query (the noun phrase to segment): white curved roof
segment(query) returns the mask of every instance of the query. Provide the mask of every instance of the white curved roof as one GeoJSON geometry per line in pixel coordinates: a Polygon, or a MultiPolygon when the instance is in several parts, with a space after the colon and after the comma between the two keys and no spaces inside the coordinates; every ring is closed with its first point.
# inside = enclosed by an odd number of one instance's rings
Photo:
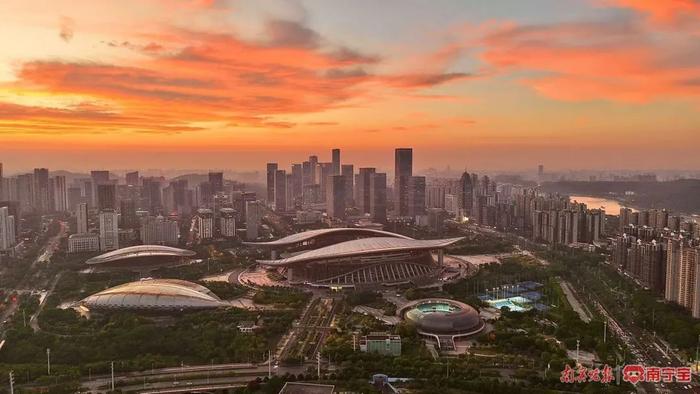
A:
{"type": "Polygon", "coordinates": [[[90,308],[106,308],[111,309],[115,308],[138,309],[174,309],[197,308],[212,308],[222,306],[223,302],[207,288],[191,282],[173,279],[146,279],[124,284],[101,291],[84,299],[82,303],[90,308]]]}
{"type": "Polygon", "coordinates": [[[294,263],[323,259],[376,253],[379,252],[392,252],[410,250],[440,249],[446,247],[463,239],[463,237],[444,239],[422,240],[409,239],[389,237],[376,237],[372,238],[365,238],[343,242],[298,254],[288,258],[273,260],[258,260],[259,263],[269,265],[286,265],[294,263]]]}
{"type": "Polygon", "coordinates": [[[264,242],[244,242],[245,245],[258,246],[284,246],[301,242],[321,236],[342,232],[358,233],[358,235],[365,234],[371,234],[378,237],[390,237],[406,239],[413,239],[403,235],[375,229],[365,228],[343,227],[345,228],[331,228],[311,230],[299,233],[292,234],[274,241],[264,242]]]}
{"type": "Polygon", "coordinates": [[[126,259],[139,257],[160,256],[187,257],[197,254],[193,251],[160,245],[139,245],[119,249],[105,253],[87,260],[85,264],[98,264],[111,262],[126,259]]]}

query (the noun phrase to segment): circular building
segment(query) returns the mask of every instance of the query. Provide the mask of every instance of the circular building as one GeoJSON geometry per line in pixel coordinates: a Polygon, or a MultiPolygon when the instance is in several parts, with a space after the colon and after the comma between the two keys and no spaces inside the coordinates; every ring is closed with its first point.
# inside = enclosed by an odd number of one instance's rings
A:
{"type": "Polygon", "coordinates": [[[85,264],[98,268],[110,268],[121,269],[146,270],[169,265],[181,264],[197,254],[193,251],[160,245],[139,245],[119,249],[105,253],[87,260],[85,264]]]}
{"type": "Polygon", "coordinates": [[[82,300],[81,304],[91,309],[129,309],[152,310],[171,310],[216,308],[226,305],[223,301],[208,289],[198,284],[186,281],[173,279],[145,279],[124,284],[101,291],[82,300]]]}
{"type": "Polygon", "coordinates": [[[434,298],[414,301],[401,308],[399,314],[405,320],[414,324],[419,334],[437,339],[440,348],[446,343],[453,343],[456,338],[472,336],[482,331],[485,325],[477,310],[469,305],[458,301],[447,299],[434,298]]]}

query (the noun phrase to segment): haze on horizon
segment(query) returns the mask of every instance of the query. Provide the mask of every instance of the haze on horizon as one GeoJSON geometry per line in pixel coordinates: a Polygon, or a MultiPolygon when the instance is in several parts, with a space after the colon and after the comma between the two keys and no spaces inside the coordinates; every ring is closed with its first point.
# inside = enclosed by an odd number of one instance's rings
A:
{"type": "Polygon", "coordinates": [[[461,0],[433,2],[409,0],[339,2],[317,0],[281,1],[167,0],[104,2],[58,0],[49,2],[31,0],[0,3],[0,48],[0,157],[9,173],[39,166],[73,170],[101,168],[213,168],[260,171],[266,161],[297,162],[314,153],[325,158],[333,146],[343,149],[344,158],[360,166],[390,167],[394,147],[413,146],[416,168],[469,168],[499,170],[532,169],[541,162],[549,169],[700,169],[697,140],[700,123],[700,41],[700,3],[686,0],[543,0],[490,2],[461,0]]]}

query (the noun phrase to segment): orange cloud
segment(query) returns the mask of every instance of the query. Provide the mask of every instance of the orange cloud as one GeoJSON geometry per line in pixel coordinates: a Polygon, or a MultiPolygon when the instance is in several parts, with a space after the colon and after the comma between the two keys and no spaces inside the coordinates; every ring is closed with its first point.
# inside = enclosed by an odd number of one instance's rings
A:
{"type": "Polygon", "coordinates": [[[507,26],[494,30],[483,39],[485,49],[481,56],[483,61],[501,72],[525,72],[528,76],[522,78],[522,83],[551,98],[570,101],[600,99],[631,102],[644,102],[667,97],[698,98],[700,77],[700,45],[683,37],[677,37],[659,41],[645,29],[644,25],[633,20],[613,20],[608,22],[588,23],[571,23],[529,26],[507,26]]]}
{"type": "Polygon", "coordinates": [[[696,18],[700,17],[700,2],[693,0],[609,0],[608,3],[622,7],[629,8],[650,16],[654,21],[662,23],[670,23],[691,17],[696,18]]]}

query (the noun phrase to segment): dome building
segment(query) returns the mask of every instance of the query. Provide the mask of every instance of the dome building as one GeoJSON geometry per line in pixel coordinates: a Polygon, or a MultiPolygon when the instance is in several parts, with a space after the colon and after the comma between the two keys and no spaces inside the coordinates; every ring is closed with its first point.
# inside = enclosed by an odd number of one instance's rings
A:
{"type": "Polygon", "coordinates": [[[205,287],[191,282],[173,279],[144,279],[139,281],[124,284],[101,291],[82,300],[81,304],[90,309],[126,309],[149,310],[172,310],[216,308],[227,305],[221,299],[205,287]]]}
{"type": "Polygon", "coordinates": [[[436,339],[441,349],[447,345],[453,345],[455,339],[476,335],[484,329],[485,324],[478,311],[470,305],[458,301],[447,299],[434,298],[414,301],[401,308],[399,314],[404,320],[414,324],[419,334],[436,339]]]}

